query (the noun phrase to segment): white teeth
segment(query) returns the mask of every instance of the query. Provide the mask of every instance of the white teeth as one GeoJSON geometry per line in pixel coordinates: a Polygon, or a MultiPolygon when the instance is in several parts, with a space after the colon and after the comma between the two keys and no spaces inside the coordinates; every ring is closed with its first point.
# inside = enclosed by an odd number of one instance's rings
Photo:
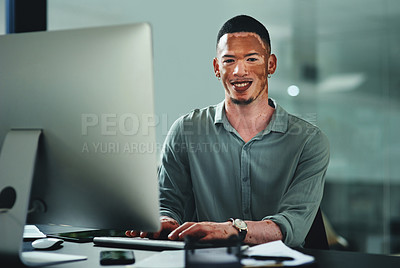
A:
{"type": "Polygon", "coordinates": [[[248,85],[250,83],[247,82],[243,82],[245,83],[240,83],[234,85],[237,87],[244,87],[248,85]]]}

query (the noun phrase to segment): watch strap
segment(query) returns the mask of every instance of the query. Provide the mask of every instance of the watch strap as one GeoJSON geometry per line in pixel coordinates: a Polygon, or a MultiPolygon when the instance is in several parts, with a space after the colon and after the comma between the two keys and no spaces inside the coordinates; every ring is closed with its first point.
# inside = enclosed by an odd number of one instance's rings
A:
{"type": "MultiPolygon", "coordinates": [[[[245,238],[247,234],[247,224],[245,228],[240,228],[240,227],[236,225],[235,219],[232,218],[228,219],[232,222],[232,226],[236,229],[238,230],[238,236],[240,241],[244,241],[245,238]]],[[[239,221],[243,221],[243,222],[245,221],[241,220],[239,221]]]]}

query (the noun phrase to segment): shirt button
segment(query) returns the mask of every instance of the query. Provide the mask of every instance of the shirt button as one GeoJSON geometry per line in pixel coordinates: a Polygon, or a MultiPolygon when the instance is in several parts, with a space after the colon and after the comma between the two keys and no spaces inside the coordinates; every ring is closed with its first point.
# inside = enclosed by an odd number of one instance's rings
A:
{"type": "Polygon", "coordinates": [[[245,214],[248,214],[249,213],[249,209],[247,207],[244,211],[245,214]]]}
{"type": "Polygon", "coordinates": [[[243,182],[247,182],[248,181],[248,177],[244,177],[242,180],[243,182]]]}

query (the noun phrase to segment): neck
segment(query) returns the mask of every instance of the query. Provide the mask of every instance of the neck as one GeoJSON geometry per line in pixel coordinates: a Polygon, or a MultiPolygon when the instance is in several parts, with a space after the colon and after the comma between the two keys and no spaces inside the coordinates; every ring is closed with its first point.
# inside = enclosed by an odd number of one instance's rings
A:
{"type": "Polygon", "coordinates": [[[270,121],[272,116],[275,109],[268,105],[268,97],[267,95],[262,98],[258,98],[250,104],[244,105],[238,105],[233,103],[229,98],[225,98],[225,109],[227,117],[230,123],[238,132],[244,141],[247,142],[261,131],[265,129],[270,121]]]}

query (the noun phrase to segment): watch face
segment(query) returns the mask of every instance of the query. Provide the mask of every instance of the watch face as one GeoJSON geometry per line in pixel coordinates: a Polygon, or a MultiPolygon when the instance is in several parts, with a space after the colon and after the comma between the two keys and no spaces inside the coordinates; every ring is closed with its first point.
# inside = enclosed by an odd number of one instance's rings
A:
{"type": "Polygon", "coordinates": [[[246,222],[240,219],[235,219],[234,222],[235,226],[240,229],[243,230],[247,229],[247,224],[245,223],[246,222]]]}

